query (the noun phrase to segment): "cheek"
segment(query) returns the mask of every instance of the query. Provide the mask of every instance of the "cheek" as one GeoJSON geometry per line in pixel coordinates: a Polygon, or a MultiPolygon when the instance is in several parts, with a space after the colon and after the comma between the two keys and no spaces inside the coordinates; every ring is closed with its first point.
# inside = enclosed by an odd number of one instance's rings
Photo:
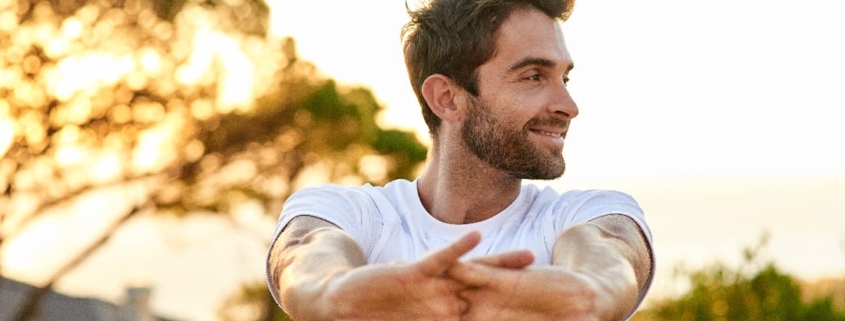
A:
{"type": "Polygon", "coordinates": [[[533,118],[535,114],[530,106],[516,102],[511,102],[511,104],[498,115],[498,119],[501,125],[511,130],[523,130],[529,121],[533,118]]]}
{"type": "Polygon", "coordinates": [[[511,96],[497,96],[490,100],[488,105],[493,113],[498,119],[510,122],[517,121],[524,116],[526,110],[523,99],[515,95],[511,96]]]}

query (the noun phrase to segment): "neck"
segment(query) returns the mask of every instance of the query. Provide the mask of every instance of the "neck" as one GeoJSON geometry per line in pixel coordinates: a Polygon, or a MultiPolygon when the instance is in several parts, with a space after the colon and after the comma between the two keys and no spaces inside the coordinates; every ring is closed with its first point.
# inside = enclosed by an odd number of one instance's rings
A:
{"type": "Polygon", "coordinates": [[[478,222],[491,218],[509,206],[519,195],[521,187],[521,179],[512,176],[492,167],[464,149],[441,150],[436,143],[430,154],[429,163],[419,181],[418,191],[422,204],[431,215],[442,222],[454,224],[462,224],[478,222]]]}

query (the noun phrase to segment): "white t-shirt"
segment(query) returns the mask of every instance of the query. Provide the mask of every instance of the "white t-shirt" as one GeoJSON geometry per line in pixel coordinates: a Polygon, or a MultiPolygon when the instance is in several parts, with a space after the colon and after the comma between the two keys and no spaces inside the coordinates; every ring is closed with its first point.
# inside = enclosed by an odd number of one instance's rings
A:
{"type": "MultiPolygon", "coordinates": [[[[333,185],[302,189],[290,197],[285,203],[274,238],[278,237],[284,227],[295,217],[305,215],[317,217],[332,223],[352,235],[362,248],[369,263],[400,261],[415,261],[428,253],[442,248],[472,231],[481,231],[482,239],[480,244],[462,258],[466,259],[516,250],[526,249],[531,251],[535,258],[534,264],[546,265],[551,264],[552,248],[558,236],[569,227],[609,214],[620,214],[630,217],[640,226],[646,237],[653,256],[651,232],[646,224],[642,210],[631,196],[620,192],[601,190],[571,191],[561,194],[549,187],[541,190],[535,185],[525,184],[516,200],[498,214],[484,221],[468,224],[452,224],[441,222],[429,214],[420,201],[416,181],[395,180],[382,187],[374,187],[368,184],[360,187],[345,187],[333,185]]],[[[645,288],[641,291],[637,305],[641,302],[651,282],[651,275],[645,288]]],[[[652,259],[652,273],[655,267],[652,259]]]]}

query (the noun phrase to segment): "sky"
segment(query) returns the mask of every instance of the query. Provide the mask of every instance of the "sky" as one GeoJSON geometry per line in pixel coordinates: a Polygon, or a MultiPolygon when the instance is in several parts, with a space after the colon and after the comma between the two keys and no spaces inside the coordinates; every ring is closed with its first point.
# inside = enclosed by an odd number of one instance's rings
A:
{"type": "MultiPolygon", "coordinates": [[[[671,269],[681,263],[696,266],[721,261],[737,264],[743,248],[755,245],[765,232],[772,237],[764,255],[774,260],[780,267],[803,278],[845,277],[845,142],[845,52],[845,2],[838,0],[713,0],[708,2],[669,0],[581,0],[563,30],[575,65],[568,88],[581,109],[568,135],[565,150],[568,171],[561,180],[536,183],[561,190],[601,188],[622,190],[633,195],[644,209],[654,237],[658,268],[654,293],[672,290],[671,269]]],[[[255,217],[249,203],[232,216],[246,229],[232,230],[225,218],[196,216],[185,219],[132,219],[103,249],[60,282],[56,288],[73,294],[97,296],[118,301],[124,284],[139,283],[154,286],[152,305],[160,313],[188,320],[213,320],[215,307],[243,281],[263,281],[264,243],[274,227],[273,218],[255,217]]],[[[407,19],[403,0],[312,0],[306,1],[270,0],[272,34],[295,37],[300,56],[343,84],[369,87],[387,108],[379,120],[387,126],[416,130],[420,138],[427,141],[427,133],[405,71],[398,32],[407,19]]],[[[38,283],[37,275],[50,275],[51,262],[61,262],[74,246],[88,243],[72,230],[93,227],[85,222],[108,222],[101,216],[114,205],[82,201],[72,217],[46,214],[39,230],[22,236],[20,242],[29,246],[10,247],[5,256],[4,272],[38,283]],[[67,245],[67,254],[38,250],[59,243],[67,245]]]]}

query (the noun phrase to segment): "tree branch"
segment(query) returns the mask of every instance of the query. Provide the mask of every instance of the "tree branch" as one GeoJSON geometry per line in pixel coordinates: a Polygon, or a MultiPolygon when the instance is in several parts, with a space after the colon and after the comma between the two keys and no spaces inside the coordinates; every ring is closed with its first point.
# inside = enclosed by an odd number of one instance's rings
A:
{"type": "Polygon", "coordinates": [[[45,201],[39,205],[27,215],[18,222],[17,226],[10,229],[10,234],[5,239],[13,239],[18,235],[27,229],[27,226],[42,213],[53,207],[72,200],[75,198],[92,191],[111,187],[115,187],[150,178],[160,175],[160,173],[152,173],[126,179],[102,184],[90,185],[85,185],[67,193],[61,197],[45,201]]]}

